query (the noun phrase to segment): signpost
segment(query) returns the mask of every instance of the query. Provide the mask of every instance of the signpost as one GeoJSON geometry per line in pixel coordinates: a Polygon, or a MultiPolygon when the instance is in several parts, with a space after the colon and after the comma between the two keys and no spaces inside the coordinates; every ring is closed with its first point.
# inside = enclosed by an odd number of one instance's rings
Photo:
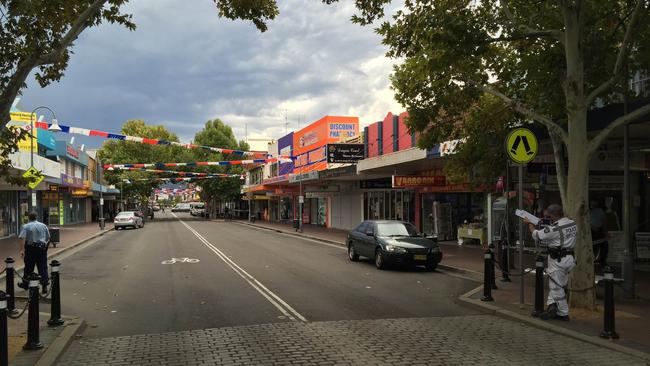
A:
{"type": "MultiPolygon", "coordinates": [[[[516,128],[509,133],[506,139],[505,144],[506,151],[509,157],[514,163],[518,165],[518,208],[523,211],[523,171],[524,165],[532,161],[538,153],[538,142],[536,137],[533,132],[526,128],[516,128]]],[[[521,276],[520,285],[520,305],[524,305],[524,273],[523,262],[524,240],[524,228],[523,221],[519,219],[519,233],[518,248],[519,252],[518,261],[521,276]]]]}
{"type": "Polygon", "coordinates": [[[32,165],[23,175],[23,177],[29,179],[33,179],[32,182],[31,182],[27,184],[28,188],[33,189],[34,189],[44,180],[44,176],[34,167],[32,165]]]}

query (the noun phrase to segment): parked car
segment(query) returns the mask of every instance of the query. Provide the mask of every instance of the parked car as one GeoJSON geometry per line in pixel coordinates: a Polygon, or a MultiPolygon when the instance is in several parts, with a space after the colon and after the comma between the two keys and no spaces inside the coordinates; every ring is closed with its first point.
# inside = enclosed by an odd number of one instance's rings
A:
{"type": "Polygon", "coordinates": [[[141,216],[139,216],[136,212],[132,211],[124,211],[117,214],[114,220],[114,224],[116,230],[127,227],[132,227],[135,229],[139,228],[144,227],[144,222],[141,216]]]}
{"type": "Polygon", "coordinates": [[[190,203],[190,214],[193,216],[204,217],[205,213],[205,204],[201,202],[192,202],[194,203],[190,203]]]}
{"type": "Polygon", "coordinates": [[[172,208],[172,212],[190,212],[190,204],[188,203],[178,203],[172,208]]]}
{"type": "Polygon", "coordinates": [[[362,222],[357,228],[350,231],[347,236],[348,256],[351,261],[358,261],[360,256],[366,257],[374,260],[375,266],[379,269],[385,269],[388,264],[396,264],[424,265],[429,272],[435,270],[442,257],[442,253],[436,240],[419,235],[416,229],[412,224],[400,221],[384,220],[370,220],[362,222]]]}

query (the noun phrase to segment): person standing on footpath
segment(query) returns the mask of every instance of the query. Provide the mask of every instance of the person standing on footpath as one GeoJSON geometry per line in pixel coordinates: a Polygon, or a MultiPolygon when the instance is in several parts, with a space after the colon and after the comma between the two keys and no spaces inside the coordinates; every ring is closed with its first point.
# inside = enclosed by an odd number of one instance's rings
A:
{"type": "Polygon", "coordinates": [[[29,222],[22,227],[19,237],[25,240],[20,242],[20,254],[23,259],[25,264],[23,277],[25,279],[17,285],[27,291],[28,285],[27,279],[34,271],[34,267],[37,266],[43,293],[47,293],[47,289],[49,282],[47,259],[47,251],[50,239],[50,235],[48,227],[37,220],[37,213],[32,211],[28,215],[29,222]]]}
{"type": "Polygon", "coordinates": [[[578,227],[574,221],[564,216],[563,210],[561,206],[557,204],[550,204],[546,210],[547,215],[551,218],[551,225],[538,230],[530,221],[524,219],[534,239],[547,246],[548,250],[548,262],[549,290],[547,301],[548,309],[539,316],[544,320],[553,319],[569,321],[569,309],[566,289],[568,282],[570,272],[575,266],[574,250],[578,227]]]}

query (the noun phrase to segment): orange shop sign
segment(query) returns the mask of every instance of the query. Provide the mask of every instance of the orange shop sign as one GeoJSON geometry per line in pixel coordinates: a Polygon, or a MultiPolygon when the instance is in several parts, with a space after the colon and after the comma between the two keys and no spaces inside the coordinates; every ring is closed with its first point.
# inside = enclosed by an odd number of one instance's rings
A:
{"type": "Polygon", "coordinates": [[[427,187],[434,186],[438,187],[446,185],[446,176],[401,176],[393,175],[392,178],[392,188],[406,188],[427,187]]]}

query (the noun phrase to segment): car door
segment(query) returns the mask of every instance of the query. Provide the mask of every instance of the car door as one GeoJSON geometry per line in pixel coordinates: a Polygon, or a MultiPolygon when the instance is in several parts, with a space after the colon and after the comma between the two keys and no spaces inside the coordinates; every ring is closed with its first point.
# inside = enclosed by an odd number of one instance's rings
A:
{"type": "Polygon", "coordinates": [[[364,221],[354,229],[350,232],[350,241],[354,248],[357,253],[362,255],[361,253],[361,249],[363,245],[362,242],[364,234],[364,229],[367,225],[367,222],[364,221]]]}
{"type": "Polygon", "coordinates": [[[364,229],[363,233],[361,233],[361,241],[360,239],[361,247],[360,254],[366,257],[374,258],[374,253],[376,241],[376,236],[375,238],[376,230],[376,224],[373,222],[368,222],[364,229]],[[370,233],[373,235],[368,235],[370,233]]]}

